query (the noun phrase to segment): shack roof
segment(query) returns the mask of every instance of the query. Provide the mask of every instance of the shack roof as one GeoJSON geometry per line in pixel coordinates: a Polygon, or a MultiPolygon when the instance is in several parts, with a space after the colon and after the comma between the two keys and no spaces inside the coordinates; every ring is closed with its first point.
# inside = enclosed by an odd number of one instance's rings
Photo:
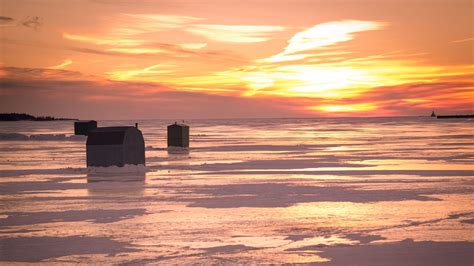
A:
{"type": "Polygon", "coordinates": [[[92,120],[76,120],[75,123],[88,123],[95,122],[95,123],[98,121],[92,120]]]}
{"type": "Polygon", "coordinates": [[[178,123],[176,122],[168,126],[169,127],[175,126],[184,127],[189,127],[189,126],[183,123],[178,123]]]}
{"type": "Polygon", "coordinates": [[[120,145],[124,143],[125,135],[127,130],[139,130],[132,126],[122,126],[120,127],[101,127],[93,130],[89,132],[86,145],[120,145]]]}

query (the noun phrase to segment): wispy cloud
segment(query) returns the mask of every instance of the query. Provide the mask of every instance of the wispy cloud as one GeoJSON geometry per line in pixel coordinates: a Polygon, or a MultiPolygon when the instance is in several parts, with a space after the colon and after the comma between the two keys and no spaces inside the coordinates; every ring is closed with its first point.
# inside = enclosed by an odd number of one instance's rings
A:
{"type": "Polygon", "coordinates": [[[114,27],[110,32],[111,35],[122,36],[130,36],[139,35],[139,34],[156,32],[184,27],[192,23],[202,20],[201,18],[188,16],[174,15],[148,14],[122,14],[118,19],[118,27],[114,27]]]}
{"type": "Polygon", "coordinates": [[[461,43],[465,42],[474,41],[474,37],[470,37],[470,38],[461,39],[452,41],[451,43],[461,43]]]}
{"type": "Polygon", "coordinates": [[[122,47],[102,48],[88,48],[72,46],[68,47],[67,50],[88,54],[134,58],[154,58],[158,60],[187,60],[191,57],[209,62],[210,61],[235,62],[240,63],[248,61],[230,51],[218,50],[185,49],[180,44],[154,43],[150,43],[145,46],[129,47],[122,47]]]}
{"type": "Polygon", "coordinates": [[[42,20],[40,17],[36,16],[31,17],[29,16],[21,20],[16,22],[16,21],[13,17],[5,16],[0,16],[0,27],[17,27],[24,26],[22,27],[30,28],[36,30],[42,26],[43,24],[42,20]]]}
{"type": "Polygon", "coordinates": [[[47,68],[52,69],[63,69],[68,66],[72,64],[73,62],[72,60],[68,59],[66,60],[62,63],[61,64],[49,67],[47,68]]]}
{"type": "Polygon", "coordinates": [[[14,20],[15,22],[14,18],[6,16],[0,16],[0,27],[8,27],[16,25],[14,23],[14,20]]]}
{"type": "Polygon", "coordinates": [[[2,24],[6,23],[10,23],[14,21],[15,20],[11,17],[5,16],[0,16],[0,23],[2,24]]]}
{"type": "Polygon", "coordinates": [[[123,80],[127,81],[140,80],[155,81],[155,82],[160,80],[160,74],[165,74],[175,72],[170,68],[173,68],[173,65],[161,64],[157,64],[142,69],[134,70],[120,70],[116,71],[106,72],[106,74],[110,79],[115,80],[123,80]]]}
{"type": "Polygon", "coordinates": [[[264,42],[270,40],[273,35],[277,32],[282,32],[285,28],[280,26],[260,26],[238,25],[222,25],[198,24],[190,27],[185,30],[191,33],[202,36],[208,39],[220,42],[241,43],[251,43],[264,42]]]}
{"type": "Polygon", "coordinates": [[[36,30],[43,25],[43,23],[40,17],[36,16],[32,16],[34,17],[28,17],[24,19],[20,24],[26,27],[31,28],[36,30]]]}
{"type": "Polygon", "coordinates": [[[162,49],[154,48],[132,48],[128,47],[130,48],[108,48],[104,50],[106,51],[117,52],[121,53],[139,55],[153,55],[162,53],[166,53],[167,51],[162,49]]]}
{"type": "MultiPolygon", "coordinates": [[[[197,17],[174,15],[146,14],[120,14],[109,22],[99,33],[91,34],[63,32],[62,37],[67,40],[93,45],[96,47],[81,47],[69,48],[77,51],[98,54],[121,56],[135,55],[138,56],[158,56],[167,58],[184,59],[193,56],[207,59],[222,58],[232,61],[238,60],[235,55],[225,51],[214,50],[208,49],[208,42],[198,41],[186,42],[180,41],[173,43],[166,43],[162,42],[162,35],[152,33],[169,30],[180,31],[187,36],[186,29],[194,27],[196,23],[203,19],[197,17]]],[[[246,26],[238,29],[245,38],[241,41],[249,41],[248,38],[256,38],[257,36],[245,31],[253,29],[259,31],[258,36],[262,36],[275,29],[271,27],[246,26]]],[[[231,27],[234,30],[233,37],[237,36],[235,32],[237,28],[231,27]]]]}
{"type": "Polygon", "coordinates": [[[69,40],[83,42],[98,45],[124,46],[136,46],[141,45],[145,43],[145,40],[137,39],[130,39],[114,37],[99,36],[87,35],[75,34],[63,33],[63,38],[69,40]]]}
{"type": "Polygon", "coordinates": [[[369,21],[346,20],[344,21],[336,21],[319,24],[300,32],[296,33],[288,42],[288,44],[281,53],[275,55],[269,58],[265,59],[265,61],[272,62],[277,62],[290,60],[297,60],[305,58],[312,54],[305,54],[305,52],[309,52],[315,49],[336,44],[342,42],[349,41],[354,38],[354,33],[380,29],[386,26],[386,23],[369,21]]]}
{"type": "Polygon", "coordinates": [[[205,43],[179,43],[181,44],[176,44],[180,47],[184,49],[197,50],[201,49],[207,46],[209,44],[205,43]]]}
{"type": "Polygon", "coordinates": [[[15,20],[11,17],[5,16],[0,16],[0,21],[1,23],[6,22],[10,22],[15,20]]]}
{"type": "Polygon", "coordinates": [[[180,28],[184,27],[191,23],[201,20],[200,18],[187,16],[171,15],[145,14],[122,14],[112,19],[113,23],[101,34],[83,34],[63,33],[63,38],[70,40],[99,45],[120,46],[140,46],[154,41],[153,37],[149,35],[151,33],[180,28]],[[149,34],[146,36],[140,36],[143,34],[149,34]]]}

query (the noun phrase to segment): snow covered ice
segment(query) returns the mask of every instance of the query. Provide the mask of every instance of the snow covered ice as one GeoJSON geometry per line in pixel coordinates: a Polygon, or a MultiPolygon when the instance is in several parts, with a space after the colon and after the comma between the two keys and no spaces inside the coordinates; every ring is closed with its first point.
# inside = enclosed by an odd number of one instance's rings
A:
{"type": "MultiPolygon", "coordinates": [[[[170,121],[160,120],[138,121],[146,142],[146,166],[102,169],[86,169],[85,138],[72,137],[73,125],[71,121],[33,122],[1,122],[0,131],[0,262],[114,263],[219,264],[292,263],[316,263],[342,265],[471,265],[474,261],[474,141],[472,120],[443,121],[427,118],[333,118],[320,119],[190,120],[191,136],[189,153],[169,153],[166,147],[166,126],[170,121]]],[[[133,125],[136,121],[98,121],[101,126],[133,125]]]]}

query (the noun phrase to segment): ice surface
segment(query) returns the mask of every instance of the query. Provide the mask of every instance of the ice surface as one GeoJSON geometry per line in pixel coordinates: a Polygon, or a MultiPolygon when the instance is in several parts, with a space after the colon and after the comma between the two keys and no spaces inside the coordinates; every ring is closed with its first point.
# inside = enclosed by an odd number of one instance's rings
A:
{"type": "Polygon", "coordinates": [[[169,152],[166,146],[166,125],[174,121],[99,121],[102,126],[130,125],[139,122],[146,144],[146,165],[87,169],[85,159],[85,136],[72,136],[73,124],[69,121],[41,122],[6,122],[0,124],[0,262],[29,262],[99,264],[140,264],[153,263],[176,264],[259,264],[304,263],[343,265],[473,265],[474,219],[474,142],[472,121],[440,121],[427,118],[338,118],[327,119],[188,120],[191,127],[190,150],[184,153],[169,152]]]}

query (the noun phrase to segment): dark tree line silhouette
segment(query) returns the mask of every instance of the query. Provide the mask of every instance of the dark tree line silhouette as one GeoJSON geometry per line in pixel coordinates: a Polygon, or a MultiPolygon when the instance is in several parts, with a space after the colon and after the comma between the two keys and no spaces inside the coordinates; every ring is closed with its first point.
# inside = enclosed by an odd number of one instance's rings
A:
{"type": "Polygon", "coordinates": [[[76,120],[78,119],[62,118],[56,118],[52,116],[34,116],[29,114],[23,113],[0,113],[0,121],[45,121],[66,120],[76,120]]]}

